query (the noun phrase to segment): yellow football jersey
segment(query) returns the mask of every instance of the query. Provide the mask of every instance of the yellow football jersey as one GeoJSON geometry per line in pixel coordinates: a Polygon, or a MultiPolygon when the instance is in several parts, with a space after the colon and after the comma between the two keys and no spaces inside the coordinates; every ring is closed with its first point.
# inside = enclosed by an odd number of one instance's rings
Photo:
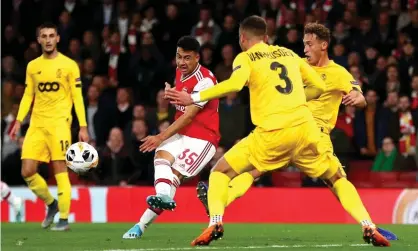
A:
{"type": "Polygon", "coordinates": [[[18,112],[17,120],[22,121],[26,116],[34,99],[30,122],[31,126],[44,127],[61,124],[67,122],[71,123],[72,118],[71,114],[71,110],[74,102],[75,109],[79,120],[80,126],[86,126],[86,122],[84,106],[81,89],[81,82],[79,68],[76,62],[69,58],[59,53],[54,59],[46,59],[43,55],[33,60],[28,64],[26,72],[26,86],[25,93],[18,112]]]}
{"type": "Polygon", "coordinates": [[[309,101],[308,105],[318,126],[322,127],[325,133],[329,133],[334,128],[338,114],[343,95],[348,93],[354,89],[361,92],[361,89],[358,83],[348,71],[343,67],[331,60],[327,66],[319,67],[312,66],[314,70],[318,73],[325,82],[326,86],[325,91],[319,98],[309,101]]]}
{"type": "Polygon", "coordinates": [[[323,85],[322,81],[312,68],[296,54],[287,48],[260,43],[255,45],[248,50],[239,54],[234,61],[233,66],[233,74],[242,74],[242,76],[248,76],[247,83],[250,94],[250,107],[252,120],[255,125],[266,130],[272,130],[291,127],[301,124],[309,120],[313,119],[306,102],[306,98],[303,85],[304,82],[317,83],[323,85]]]}

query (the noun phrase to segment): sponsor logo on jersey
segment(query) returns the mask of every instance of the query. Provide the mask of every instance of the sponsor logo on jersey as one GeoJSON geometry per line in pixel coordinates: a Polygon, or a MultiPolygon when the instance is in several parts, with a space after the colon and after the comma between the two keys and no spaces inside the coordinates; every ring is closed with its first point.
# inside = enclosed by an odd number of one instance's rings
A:
{"type": "Polygon", "coordinates": [[[392,222],[395,224],[418,224],[418,189],[405,189],[399,196],[394,207],[392,218],[392,222]]]}
{"type": "Polygon", "coordinates": [[[41,92],[57,92],[60,88],[60,86],[58,82],[50,82],[42,83],[42,82],[38,84],[38,90],[41,92]]]}

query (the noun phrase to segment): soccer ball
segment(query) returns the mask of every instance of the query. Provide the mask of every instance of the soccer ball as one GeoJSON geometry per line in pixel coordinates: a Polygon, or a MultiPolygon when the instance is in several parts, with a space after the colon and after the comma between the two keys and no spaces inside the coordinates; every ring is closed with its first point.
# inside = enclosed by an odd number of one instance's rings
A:
{"type": "Polygon", "coordinates": [[[98,166],[98,154],[95,148],[89,144],[84,142],[78,142],[73,144],[69,148],[66,153],[66,165],[72,170],[77,173],[83,173],[88,171],[98,166]]]}

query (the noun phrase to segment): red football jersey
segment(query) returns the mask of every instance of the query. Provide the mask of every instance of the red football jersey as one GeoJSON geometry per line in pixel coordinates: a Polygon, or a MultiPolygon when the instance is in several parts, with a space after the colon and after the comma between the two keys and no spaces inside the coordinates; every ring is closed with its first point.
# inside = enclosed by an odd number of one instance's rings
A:
{"type": "MultiPolygon", "coordinates": [[[[213,100],[201,102],[194,104],[202,109],[195,117],[191,123],[180,131],[179,134],[208,141],[217,147],[220,139],[219,126],[219,115],[218,113],[219,99],[213,99],[213,100]]],[[[175,83],[176,90],[192,93],[201,91],[217,84],[217,80],[211,71],[200,65],[199,64],[192,73],[184,78],[182,78],[181,73],[177,68],[175,83]]],[[[176,105],[176,110],[175,119],[178,119],[185,111],[185,107],[183,106],[176,105]]]]}

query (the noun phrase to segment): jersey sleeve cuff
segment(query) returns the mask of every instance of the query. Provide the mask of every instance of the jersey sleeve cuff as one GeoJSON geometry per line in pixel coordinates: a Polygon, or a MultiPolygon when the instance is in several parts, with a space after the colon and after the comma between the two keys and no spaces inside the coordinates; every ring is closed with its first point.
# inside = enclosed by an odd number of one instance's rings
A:
{"type": "Polygon", "coordinates": [[[191,94],[191,97],[194,103],[196,103],[200,102],[200,93],[198,92],[196,93],[191,94]]]}

